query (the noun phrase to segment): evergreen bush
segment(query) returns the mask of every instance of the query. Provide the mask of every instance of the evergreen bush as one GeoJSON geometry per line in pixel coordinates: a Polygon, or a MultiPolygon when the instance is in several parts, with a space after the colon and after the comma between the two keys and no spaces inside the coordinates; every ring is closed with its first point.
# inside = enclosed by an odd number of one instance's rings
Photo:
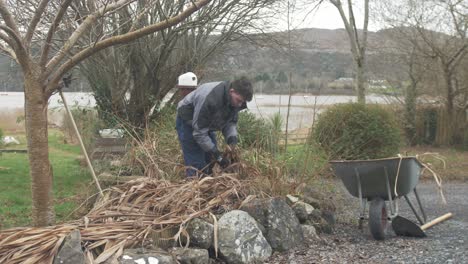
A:
{"type": "Polygon", "coordinates": [[[313,139],[320,144],[329,156],[330,159],[343,159],[348,160],[371,159],[381,158],[393,156],[398,153],[401,142],[401,132],[396,120],[392,114],[380,106],[376,105],[368,105],[353,103],[347,104],[340,104],[332,106],[320,115],[312,134],[313,139]]]}

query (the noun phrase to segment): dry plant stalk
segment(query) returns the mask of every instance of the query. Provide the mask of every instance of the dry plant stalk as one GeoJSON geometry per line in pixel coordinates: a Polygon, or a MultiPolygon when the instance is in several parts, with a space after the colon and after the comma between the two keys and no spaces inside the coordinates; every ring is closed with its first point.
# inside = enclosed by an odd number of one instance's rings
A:
{"type": "Polygon", "coordinates": [[[80,230],[86,256],[91,263],[101,263],[110,258],[115,258],[121,255],[124,248],[136,246],[143,246],[150,242],[147,237],[152,230],[162,230],[179,225],[177,236],[185,232],[185,225],[192,219],[198,217],[208,217],[211,212],[237,209],[251,191],[250,182],[238,180],[234,174],[224,174],[217,177],[208,177],[198,180],[176,183],[160,180],[145,178],[138,179],[112,188],[106,191],[105,198],[81,220],[46,228],[18,228],[0,231],[0,263],[51,263],[65,237],[74,229],[80,230]]]}

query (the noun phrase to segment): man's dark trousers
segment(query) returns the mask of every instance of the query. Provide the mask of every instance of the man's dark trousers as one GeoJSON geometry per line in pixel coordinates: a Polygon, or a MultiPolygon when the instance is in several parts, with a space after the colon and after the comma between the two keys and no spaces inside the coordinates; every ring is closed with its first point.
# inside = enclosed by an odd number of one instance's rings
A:
{"type": "MultiPolygon", "coordinates": [[[[176,128],[178,135],[179,141],[181,145],[183,153],[185,164],[188,167],[193,167],[197,169],[189,168],[186,169],[186,176],[191,177],[198,176],[200,171],[206,174],[211,174],[211,168],[210,164],[213,159],[211,153],[205,152],[196,142],[193,136],[193,130],[192,125],[188,123],[179,117],[177,117],[176,122],[176,128]]],[[[209,136],[212,140],[216,147],[217,146],[216,135],[215,131],[210,131],[209,136]]]]}

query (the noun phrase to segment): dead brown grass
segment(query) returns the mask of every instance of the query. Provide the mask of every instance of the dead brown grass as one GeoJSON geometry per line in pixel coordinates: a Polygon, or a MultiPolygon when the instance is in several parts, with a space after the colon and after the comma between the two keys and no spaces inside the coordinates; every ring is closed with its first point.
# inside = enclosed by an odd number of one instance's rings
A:
{"type": "Polygon", "coordinates": [[[263,197],[267,195],[255,187],[258,180],[253,178],[240,180],[238,174],[223,174],[216,177],[207,177],[199,180],[185,181],[175,183],[157,179],[143,178],[113,187],[105,192],[105,198],[100,200],[97,204],[83,219],[52,227],[42,228],[18,228],[0,231],[0,263],[51,263],[61,244],[66,235],[75,229],[81,230],[82,244],[85,248],[89,263],[101,263],[111,258],[117,258],[122,254],[123,249],[137,245],[142,246],[151,242],[150,232],[161,232],[169,228],[178,227],[177,237],[186,234],[185,226],[190,219],[197,217],[206,217],[210,215],[239,208],[242,202],[256,196],[263,197]]]}
{"type": "Polygon", "coordinates": [[[21,122],[22,119],[24,115],[24,110],[22,109],[2,109],[2,111],[0,111],[0,128],[6,133],[14,133],[24,131],[24,122],[21,122]]]}

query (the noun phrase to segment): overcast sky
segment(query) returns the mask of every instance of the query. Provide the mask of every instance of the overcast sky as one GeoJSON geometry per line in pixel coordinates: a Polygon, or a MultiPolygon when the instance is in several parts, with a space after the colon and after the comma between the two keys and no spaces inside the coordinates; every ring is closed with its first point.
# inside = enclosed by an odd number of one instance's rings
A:
{"type": "MultiPolygon", "coordinates": [[[[336,7],[325,0],[318,9],[311,11],[312,5],[307,5],[303,8],[299,7],[291,17],[293,17],[292,28],[314,28],[335,29],[344,28],[343,22],[336,7]]],[[[363,4],[358,0],[354,2],[354,11],[357,27],[362,29],[363,23],[363,4]]],[[[284,16],[278,24],[278,28],[287,29],[287,18],[286,20],[287,11],[285,11],[284,16]]],[[[381,28],[375,23],[373,23],[373,19],[369,19],[369,31],[376,31],[381,28]]],[[[347,9],[345,6],[345,12],[347,15],[347,9]]]]}

